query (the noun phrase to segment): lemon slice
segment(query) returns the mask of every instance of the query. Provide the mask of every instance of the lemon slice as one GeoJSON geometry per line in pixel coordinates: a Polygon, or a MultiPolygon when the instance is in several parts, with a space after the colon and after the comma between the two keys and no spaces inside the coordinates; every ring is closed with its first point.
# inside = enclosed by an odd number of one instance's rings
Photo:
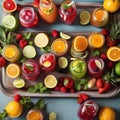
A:
{"type": "Polygon", "coordinates": [[[60,33],[60,37],[67,40],[71,38],[71,36],[65,33],[61,32],[60,33]]]}
{"type": "Polygon", "coordinates": [[[49,120],[56,120],[57,118],[57,114],[55,112],[51,112],[49,115],[49,120]]]}
{"type": "Polygon", "coordinates": [[[91,18],[90,13],[90,12],[86,10],[85,10],[81,12],[80,15],[80,24],[85,25],[89,23],[90,21],[90,16],[91,18]]]}
{"type": "Polygon", "coordinates": [[[19,88],[21,88],[25,86],[25,83],[24,79],[19,78],[19,79],[14,80],[13,83],[14,87],[19,88]]]}
{"type": "Polygon", "coordinates": [[[49,40],[48,36],[44,33],[39,33],[35,36],[34,41],[35,45],[38,47],[42,48],[47,46],[49,42],[49,40]]]}
{"type": "Polygon", "coordinates": [[[60,57],[58,60],[58,64],[60,68],[66,68],[68,65],[68,59],[65,57],[60,57]]]}
{"type": "Polygon", "coordinates": [[[95,60],[95,63],[97,67],[101,70],[102,69],[102,65],[100,61],[99,60],[95,60]]]}
{"type": "Polygon", "coordinates": [[[54,88],[57,84],[57,80],[55,76],[53,75],[49,75],[45,77],[47,78],[44,79],[44,83],[47,88],[54,88]]]}

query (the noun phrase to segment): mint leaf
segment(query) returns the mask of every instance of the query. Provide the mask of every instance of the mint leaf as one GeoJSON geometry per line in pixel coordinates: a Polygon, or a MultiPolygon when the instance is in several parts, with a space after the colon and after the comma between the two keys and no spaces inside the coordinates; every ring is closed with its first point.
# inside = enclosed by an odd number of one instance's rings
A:
{"type": "Polygon", "coordinates": [[[35,107],[41,109],[41,110],[45,107],[46,103],[45,105],[45,100],[43,99],[39,99],[35,105],[35,107]]]}
{"type": "Polygon", "coordinates": [[[31,38],[32,34],[31,32],[29,33],[24,33],[23,36],[24,39],[29,40],[31,38]]]}
{"type": "Polygon", "coordinates": [[[51,51],[51,47],[49,46],[47,46],[43,48],[40,48],[40,51],[43,52],[50,52],[51,51]]]}
{"type": "Polygon", "coordinates": [[[34,86],[32,86],[28,88],[28,92],[34,93],[37,92],[37,88],[34,86]]]}

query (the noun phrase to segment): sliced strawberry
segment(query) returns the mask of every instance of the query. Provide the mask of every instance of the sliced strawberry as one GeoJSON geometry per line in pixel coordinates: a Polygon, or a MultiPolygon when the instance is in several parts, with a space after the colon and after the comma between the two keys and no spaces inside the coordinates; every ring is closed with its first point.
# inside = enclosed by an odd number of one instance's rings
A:
{"type": "Polygon", "coordinates": [[[99,94],[101,94],[105,92],[105,89],[103,88],[99,88],[98,91],[99,94]]]}
{"type": "Polygon", "coordinates": [[[18,41],[22,39],[22,36],[19,32],[16,36],[16,40],[18,41]]]}
{"type": "Polygon", "coordinates": [[[106,81],[104,85],[104,89],[107,90],[111,88],[112,87],[111,83],[106,81]]]}
{"type": "Polygon", "coordinates": [[[81,98],[78,98],[77,103],[80,104],[84,102],[85,101],[81,98]]]}
{"type": "Polygon", "coordinates": [[[18,94],[17,93],[14,97],[14,101],[19,102],[20,102],[21,96],[18,94]]]}
{"type": "Polygon", "coordinates": [[[68,89],[73,88],[74,84],[74,80],[73,79],[69,77],[65,77],[64,82],[64,86],[68,89]]]}
{"type": "Polygon", "coordinates": [[[40,0],[34,0],[33,5],[34,3],[34,7],[38,7],[40,2],[40,0]]]}
{"type": "Polygon", "coordinates": [[[96,81],[96,86],[98,89],[103,87],[104,86],[104,82],[102,78],[98,78],[96,81]]]}
{"type": "Polygon", "coordinates": [[[7,63],[6,59],[4,57],[0,57],[0,67],[5,67],[7,63]]]}

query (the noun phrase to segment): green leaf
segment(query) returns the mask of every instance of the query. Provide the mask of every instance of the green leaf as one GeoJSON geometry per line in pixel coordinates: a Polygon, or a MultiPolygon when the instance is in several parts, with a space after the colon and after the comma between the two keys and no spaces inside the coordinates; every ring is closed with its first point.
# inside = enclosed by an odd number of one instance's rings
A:
{"type": "Polygon", "coordinates": [[[42,86],[44,87],[40,88],[40,93],[42,93],[47,90],[47,87],[46,86],[42,86]]]}
{"type": "Polygon", "coordinates": [[[100,54],[99,50],[94,50],[92,53],[92,57],[99,56],[100,54]]]}
{"type": "Polygon", "coordinates": [[[0,112],[0,120],[4,120],[4,117],[5,119],[8,115],[8,114],[5,109],[1,114],[0,112]]]}
{"type": "Polygon", "coordinates": [[[42,110],[45,106],[46,104],[45,105],[45,100],[43,99],[39,99],[35,105],[35,107],[36,107],[42,110]]]}
{"type": "Polygon", "coordinates": [[[32,87],[29,87],[27,91],[33,93],[37,92],[37,88],[34,86],[30,86],[32,87]]]}
{"type": "Polygon", "coordinates": [[[80,85],[84,85],[88,83],[88,80],[86,79],[81,79],[80,81],[80,85]]]}
{"type": "Polygon", "coordinates": [[[40,48],[40,51],[43,52],[50,52],[51,50],[51,46],[47,46],[43,48],[40,48]]]}
{"type": "Polygon", "coordinates": [[[80,89],[81,91],[81,85],[79,84],[75,84],[75,89],[79,91],[80,89]]]}
{"type": "Polygon", "coordinates": [[[31,32],[27,33],[24,33],[23,36],[24,39],[29,40],[31,38],[32,34],[31,32]]]}

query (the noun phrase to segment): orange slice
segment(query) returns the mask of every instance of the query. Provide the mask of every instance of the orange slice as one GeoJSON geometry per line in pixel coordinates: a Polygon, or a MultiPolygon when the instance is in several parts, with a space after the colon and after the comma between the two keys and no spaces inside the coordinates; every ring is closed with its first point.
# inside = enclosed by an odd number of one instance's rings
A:
{"type": "Polygon", "coordinates": [[[120,60],[120,48],[115,46],[111,47],[107,50],[107,55],[108,59],[112,61],[116,61],[120,60]]]}
{"type": "Polygon", "coordinates": [[[49,75],[45,77],[47,78],[44,79],[44,83],[47,88],[54,88],[57,84],[57,80],[55,76],[53,75],[49,75]]]}
{"type": "Polygon", "coordinates": [[[6,73],[8,77],[9,76],[11,78],[15,78],[20,76],[21,74],[21,69],[19,65],[12,63],[8,65],[6,69],[6,73]]]}
{"type": "Polygon", "coordinates": [[[81,52],[87,49],[88,45],[88,41],[86,37],[84,36],[76,36],[73,41],[73,45],[75,50],[79,52],[81,52]]]}
{"type": "Polygon", "coordinates": [[[39,33],[35,36],[34,41],[35,45],[38,47],[42,48],[47,46],[49,42],[49,40],[48,36],[44,33],[39,33]]]}

